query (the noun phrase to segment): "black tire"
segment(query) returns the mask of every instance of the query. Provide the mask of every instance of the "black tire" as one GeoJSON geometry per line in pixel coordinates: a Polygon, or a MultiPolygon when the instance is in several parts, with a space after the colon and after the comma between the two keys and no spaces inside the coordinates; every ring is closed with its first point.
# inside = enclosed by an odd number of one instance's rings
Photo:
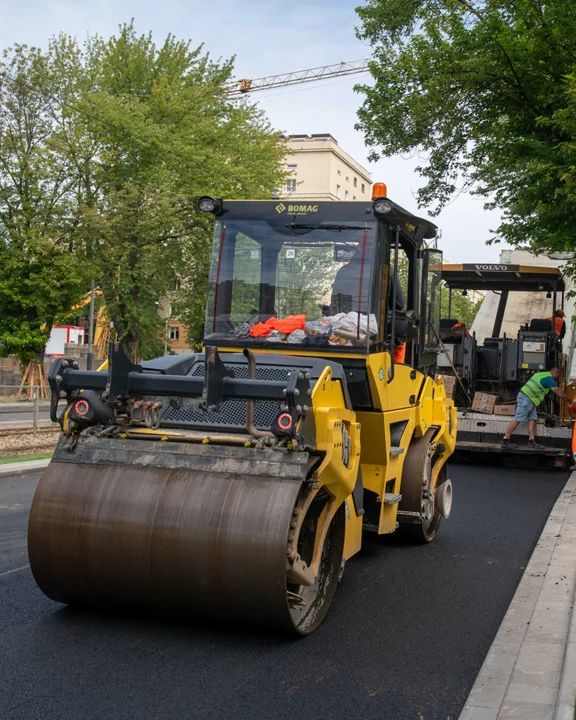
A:
{"type": "MultiPolygon", "coordinates": [[[[332,520],[325,539],[318,575],[314,584],[308,587],[288,585],[287,590],[300,596],[302,603],[295,605],[288,604],[290,618],[294,629],[298,634],[307,635],[313,632],[323,621],[330,607],[339,581],[343,571],[343,560],[345,529],[345,520],[344,503],[338,509],[332,520]]],[[[308,534],[305,519],[299,541],[299,551],[307,562],[311,559],[311,554],[315,532],[312,527],[308,534]],[[305,548],[308,544],[308,553],[305,548]]],[[[322,502],[318,502],[317,514],[321,511],[322,502]]],[[[314,505],[309,509],[309,514],[314,514],[314,505]]]]}
{"type": "MultiPolygon", "coordinates": [[[[431,515],[426,512],[427,507],[425,493],[430,493],[431,467],[430,441],[433,435],[433,431],[429,431],[424,437],[413,439],[409,447],[403,470],[401,489],[402,499],[399,505],[399,510],[419,514],[420,522],[401,524],[398,531],[402,535],[417,543],[426,544],[431,542],[436,538],[441,524],[442,516],[433,504],[431,515]]],[[[439,482],[443,473],[447,472],[444,467],[440,472],[439,482]]]]}
{"type": "Polygon", "coordinates": [[[421,524],[413,524],[401,526],[402,534],[419,544],[426,544],[431,542],[435,539],[440,527],[442,516],[436,510],[431,520],[425,521],[421,524]]]}

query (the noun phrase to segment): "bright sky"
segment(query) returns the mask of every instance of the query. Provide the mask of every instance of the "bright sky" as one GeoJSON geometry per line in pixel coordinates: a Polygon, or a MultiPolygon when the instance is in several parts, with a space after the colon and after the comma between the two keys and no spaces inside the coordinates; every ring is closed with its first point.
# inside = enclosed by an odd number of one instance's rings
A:
{"type": "MultiPolygon", "coordinates": [[[[134,18],[138,33],[152,31],[159,44],[168,32],[197,44],[203,43],[212,56],[226,58],[236,55],[236,77],[258,77],[369,57],[371,49],[356,38],[354,29],[358,22],[354,9],[362,0],[316,0],[312,3],[296,0],[288,4],[275,0],[87,0],[20,0],[16,3],[3,2],[0,30],[0,47],[5,48],[16,42],[44,47],[49,37],[62,31],[82,40],[87,33],[108,36],[117,30],[118,24],[134,18]]],[[[395,157],[368,164],[362,133],[354,129],[357,110],[363,98],[352,90],[354,85],[370,76],[357,75],[334,80],[256,93],[252,96],[266,112],[273,126],[287,134],[330,132],[345,150],[372,173],[373,180],[386,182],[390,197],[408,209],[418,212],[414,195],[421,181],[414,171],[418,159],[395,157]]],[[[449,261],[498,261],[500,246],[487,247],[484,242],[498,223],[498,213],[483,211],[481,199],[462,194],[434,220],[442,232],[441,247],[449,261]]]]}

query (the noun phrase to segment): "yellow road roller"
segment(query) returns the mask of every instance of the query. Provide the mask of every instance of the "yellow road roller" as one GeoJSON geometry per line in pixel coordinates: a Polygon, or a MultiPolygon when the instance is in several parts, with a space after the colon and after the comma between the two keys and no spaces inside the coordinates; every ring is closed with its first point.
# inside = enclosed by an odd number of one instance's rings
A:
{"type": "Polygon", "coordinates": [[[435,225],[402,209],[382,193],[368,202],[225,201],[210,197],[200,198],[199,210],[214,215],[215,224],[202,353],[168,356],[134,365],[118,343],[111,343],[106,372],[82,371],[73,359],[59,358],[50,374],[51,416],[63,428],[57,449],[36,490],[29,523],[29,557],[35,581],[48,597],[64,603],[106,607],[146,608],[309,634],[319,626],[328,610],[347,560],[361,550],[363,533],[403,533],[424,544],[433,540],[450,512],[453,491],[445,465],[455,446],[456,409],[434,373],[438,349],[442,255],[430,242],[436,235],[435,225]]]}

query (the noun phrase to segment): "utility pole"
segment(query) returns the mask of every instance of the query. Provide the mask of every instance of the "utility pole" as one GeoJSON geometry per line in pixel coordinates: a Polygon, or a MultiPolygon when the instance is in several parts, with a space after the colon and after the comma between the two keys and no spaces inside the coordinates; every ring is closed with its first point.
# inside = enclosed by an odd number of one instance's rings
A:
{"type": "MultiPolygon", "coordinates": [[[[172,311],[172,307],[170,302],[167,307],[167,314],[163,317],[165,317],[165,322],[164,345],[164,356],[168,355],[169,335],[170,330],[169,325],[169,321],[171,317],[172,311]]],[[[156,302],[155,304],[164,312],[164,306],[160,302],[156,302]]]]}
{"type": "Polygon", "coordinates": [[[91,287],[89,321],[88,345],[87,364],[87,369],[92,371],[93,357],[94,324],[95,284],[94,276],[93,278],[92,276],[91,287]]]}

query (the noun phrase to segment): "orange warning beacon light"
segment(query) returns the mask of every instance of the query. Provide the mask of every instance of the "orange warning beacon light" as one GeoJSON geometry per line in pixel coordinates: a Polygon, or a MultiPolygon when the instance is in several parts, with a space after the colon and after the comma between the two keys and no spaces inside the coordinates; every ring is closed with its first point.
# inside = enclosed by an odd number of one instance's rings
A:
{"type": "Polygon", "coordinates": [[[387,187],[385,183],[379,182],[375,182],[372,188],[372,198],[371,196],[372,201],[381,198],[387,198],[387,187]]]}

